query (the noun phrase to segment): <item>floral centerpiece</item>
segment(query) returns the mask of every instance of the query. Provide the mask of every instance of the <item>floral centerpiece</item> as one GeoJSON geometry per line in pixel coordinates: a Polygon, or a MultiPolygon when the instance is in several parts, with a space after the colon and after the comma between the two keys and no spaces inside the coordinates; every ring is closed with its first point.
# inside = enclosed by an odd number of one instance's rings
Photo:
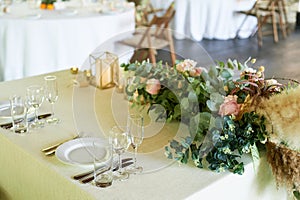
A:
{"type": "Polygon", "coordinates": [[[123,64],[124,71],[128,72],[132,78],[131,82],[126,88],[126,90],[129,100],[133,101],[133,106],[138,106],[143,108],[145,104],[150,105],[149,110],[154,110],[158,115],[158,120],[165,117],[168,121],[177,120],[186,124],[189,128],[189,135],[181,140],[175,139],[171,141],[169,145],[165,147],[166,156],[171,159],[175,159],[182,163],[187,163],[189,159],[192,159],[195,165],[201,169],[206,162],[208,168],[217,172],[228,170],[234,173],[243,174],[244,170],[244,164],[241,159],[241,156],[246,153],[251,153],[254,160],[258,158],[258,145],[263,144],[267,141],[269,133],[266,127],[268,122],[265,116],[257,112],[257,108],[261,101],[281,92],[296,85],[289,81],[288,84],[282,84],[273,79],[265,79],[264,74],[264,66],[259,66],[255,67],[255,59],[248,60],[243,64],[235,60],[233,61],[229,59],[227,63],[219,62],[218,64],[207,69],[201,67],[197,67],[197,62],[187,59],[186,60],[177,62],[175,66],[164,65],[160,62],[154,65],[148,62],[123,64]]]}

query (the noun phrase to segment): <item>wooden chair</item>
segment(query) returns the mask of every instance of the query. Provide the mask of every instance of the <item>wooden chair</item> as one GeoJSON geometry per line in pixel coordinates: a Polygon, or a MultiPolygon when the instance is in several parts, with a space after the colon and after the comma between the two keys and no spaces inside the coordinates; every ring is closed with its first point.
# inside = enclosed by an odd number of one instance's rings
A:
{"type": "Polygon", "coordinates": [[[243,22],[242,23],[239,28],[236,35],[238,35],[239,32],[241,28],[245,22],[248,16],[253,16],[257,18],[257,27],[255,31],[254,30],[252,34],[253,36],[257,30],[258,41],[258,44],[261,48],[262,44],[262,39],[263,35],[272,34],[274,42],[278,42],[277,18],[278,16],[279,21],[279,25],[282,32],[284,39],[287,35],[288,30],[287,21],[287,17],[286,13],[284,0],[269,0],[267,1],[257,0],[254,5],[250,10],[246,11],[239,11],[238,13],[246,15],[243,22]],[[272,30],[270,31],[264,31],[263,33],[263,26],[267,24],[269,18],[270,20],[271,18],[272,30]]]}
{"type": "Polygon", "coordinates": [[[150,23],[146,26],[138,27],[132,37],[122,40],[121,43],[131,46],[135,47],[135,52],[131,59],[131,62],[146,60],[145,59],[149,58],[152,63],[156,63],[156,59],[157,49],[162,49],[168,45],[170,50],[170,55],[172,64],[175,64],[176,59],[173,40],[171,31],[169,28],[169,23],[173,18],[175,14],[174,4],[172,3],[166,11],[164,15],[161,17],[154,15],[150,23]]]}

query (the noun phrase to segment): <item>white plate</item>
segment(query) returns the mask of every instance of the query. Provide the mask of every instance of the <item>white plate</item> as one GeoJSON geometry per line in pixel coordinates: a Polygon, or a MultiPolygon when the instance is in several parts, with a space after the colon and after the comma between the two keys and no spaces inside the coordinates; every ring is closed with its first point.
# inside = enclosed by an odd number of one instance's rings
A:
{"type": "Polygon", "coordinates": [[[80,138],[66,142],[58,147],[55,154],[58,159],[62,162],[66,164],[77,165],[93,165],[93,156],[96,151],[98,161],[99,159],[104,162],[103,163],[107,161],[109,157],[110,156],[105,147],[105,144],[107,144],[107,141],[103,139],[99,138],[80,138]],[[97,145],[96,149],[93,146],[94,141],[97,145]]]}
{"type": "Polygon", "coordinates": [[[10,102],[8,101],[1,101],[0,104],[0,117],[3,118],[10,118],[11,116],[10,106],[10,102]]]}

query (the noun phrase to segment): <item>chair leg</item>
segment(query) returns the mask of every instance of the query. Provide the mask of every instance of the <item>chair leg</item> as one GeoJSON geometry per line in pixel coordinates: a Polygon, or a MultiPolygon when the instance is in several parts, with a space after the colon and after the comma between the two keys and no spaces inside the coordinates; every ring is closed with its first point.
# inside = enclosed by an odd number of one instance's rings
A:
{"type": "Polygon", "coordinates": [[[148,49],[151,63],[155,64],[156,62],[155,52],[153,48],[149,48],[149,51],[148,49]]]}
{"type": "Polygon", "coordinates": [[[172,61],[172,65],[175,65],[176,61],[176,57],[175,52],[173,40],[171,31],[168,29],[167,30],[167,37],[169,42],[170,50],[171,59],[172,61]]]}
{"type": "Polygon", "coordinates": [[[281,21],[281,27],[280,27],[282,30],[283,37],[286,38],[288,33],[288,23],[286,11],[284,1],[282,0],[283,1],[279,1],[278,4],[279,14],[279,18],[281,21]]]}
{"type": "Polygon", "coordinates": [[[272,12],[272,19],[273,33],[274,42],[276,42],[277,44],[278,40],[278,33],[277,28],[276,15],[274,14],[276,14],[274,10],[272,12]]]}
{"type": "Polygon", "coordinates": [[[249,16],[245,14],[245,17],[239,27],[237,31],[236,32],[235,39],[238,38],[239,34],[241,30],[241,29],[246,21],[248,17],[249,16]]]}
{"type": "Polygon", "coordinates": [[[259,16],[257,16],[257,24],[258,22],[257,28],[257,32],[258,46],[261,47],[262,47],[262,43],[263,45],[262,40],[262,24],[261,17],[259,16]]]}

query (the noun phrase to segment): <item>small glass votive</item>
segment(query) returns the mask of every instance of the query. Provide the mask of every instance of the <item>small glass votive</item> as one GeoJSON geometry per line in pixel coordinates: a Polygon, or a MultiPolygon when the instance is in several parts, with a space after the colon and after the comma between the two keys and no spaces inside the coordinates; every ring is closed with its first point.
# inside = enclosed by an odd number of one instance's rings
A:
{"type": "Polygon", "coordinates": [[[10,99],[10,105],[12,121],[13,127],[12,128],[13,132],[19,134],[26,133],[30,130],[28,128],[27,111],[28,109],[24,99],[22,97],[18,96],[12,96],[10,99]]]}

